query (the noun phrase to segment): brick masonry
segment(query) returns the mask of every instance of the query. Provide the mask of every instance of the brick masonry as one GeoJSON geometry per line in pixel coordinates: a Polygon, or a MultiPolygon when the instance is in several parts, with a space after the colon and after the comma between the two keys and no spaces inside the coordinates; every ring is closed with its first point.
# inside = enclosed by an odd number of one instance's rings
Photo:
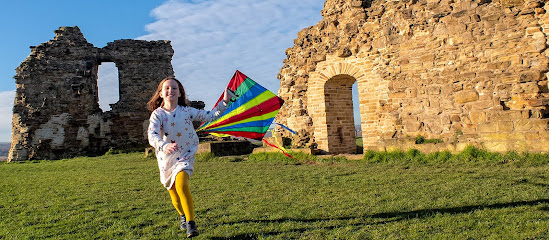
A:
{"type": "Polygon", "coordinates": [[[392,1],[327,0],[322,11],[323,19],[317,24],[299,32],[293,47],[286,50],[287,57],[279,74],[281,82],[279,94],[286,102],[275,120],[297,131],[294,136],[281,129],[276,130],[278,134],[292,138],[294,147],[316,147],[330,153],[351,153],[356,151],[352,109],[351,85],[357,83],[364,149],[380,150],[418,148],[428,151],[444,150],[459,151],[469,144],[496,152],[517,151],[549,152],[549,93],[547,77],[549,62],[547,47],[547,34],[549,30],[549,5],[537,0],[496,0],[492,1],[448,0],[435,1],[427,0],[392,1]],[[417,136],[440,139],[445,142],[432,147],[413,145],[413,139],[417,136]]]}

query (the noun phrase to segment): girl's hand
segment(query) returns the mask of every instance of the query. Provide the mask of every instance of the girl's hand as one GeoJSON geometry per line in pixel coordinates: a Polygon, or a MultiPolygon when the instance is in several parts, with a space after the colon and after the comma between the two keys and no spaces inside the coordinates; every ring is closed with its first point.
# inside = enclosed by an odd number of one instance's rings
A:
{"type": "Polygon", "coordinates": [[[224,92],[224,96],[223,100],[225,103],[229,103],[230,102],[232,98],[236,98],[236,97],[232,91],[228,88],[226,88],[224,92]]]}
{"type": "Polygon", "coordinates": [[[165,154],[171,154],[176,151],[178,151],[178,147],[176,143],[171,143],[167,144],[163,151],[164,151],[165,154]]]}

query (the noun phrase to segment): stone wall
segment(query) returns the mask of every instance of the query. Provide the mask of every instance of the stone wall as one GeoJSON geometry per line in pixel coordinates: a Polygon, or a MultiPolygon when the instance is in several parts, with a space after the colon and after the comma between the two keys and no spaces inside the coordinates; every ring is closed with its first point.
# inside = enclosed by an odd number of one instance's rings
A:
{"type": "Polygon", "coordinates": [[[147,145],[146,131],[150,114],[146,108],[146,103],[155,91],[159,81],[174,74],[171,61],[174,52],[169,41],[117,40],[108,44],[103,48],[96,48],[85,39],[78,27],[62,27],[55,31],[56,36],[53,40],[31,48],[31,53],[16,70],[15,78],[17,86],[13,112],[12,143],[8,161],[15,161],[33,159],[56,159],[80,155],[96,155],[104,153],[111,148],[126,148],[147,145]],[[104,112],[100,109],[98,102],[97,77],[98,66],[104,62],[114,62],[118,68],[119,84],[119,101],[111,106],[112,110],[104,112]]]}
{"type": "Polygon", "coordinates": [[[443,140],[435,149],[462,150],[467,144],[495,151],[522,151],[549,152],[549,92],[546,74],[549,70],[549,59],[547,50],[547,34],[549,30],[549,6],[540,0],[414,0],[392,1],[327,0],[322,12],[323,19],[317,24],[299,32],[294,46],[286,51],[287,57],[279,75],[281,82],[279,95],[286,103],[275,120],[297,131],[294,136],[282,130],[278,133],[293,138],[294,147],[318,146],[321,150],[332,153],[351,153],[355,146],[354,137],[353,116],[348,109],[351,104],[351,85],[356,82],[359,94],[362,135],[365,149],[411,148],[415,136],[443,140]]]}

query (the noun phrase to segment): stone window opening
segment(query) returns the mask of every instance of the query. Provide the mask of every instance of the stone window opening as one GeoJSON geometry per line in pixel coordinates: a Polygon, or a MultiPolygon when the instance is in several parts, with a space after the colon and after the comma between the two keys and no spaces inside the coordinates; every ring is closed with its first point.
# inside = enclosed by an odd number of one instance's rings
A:
{"type": "Polygon", "coordinates": [[[98,97],[98,102],[100,109],[105,112],[112,110],[111,105],[116,103],[120,100],[119,83],[119,78],[118,69],[114,62],[103,62],[98,65],[97,79],[98,97]]]}

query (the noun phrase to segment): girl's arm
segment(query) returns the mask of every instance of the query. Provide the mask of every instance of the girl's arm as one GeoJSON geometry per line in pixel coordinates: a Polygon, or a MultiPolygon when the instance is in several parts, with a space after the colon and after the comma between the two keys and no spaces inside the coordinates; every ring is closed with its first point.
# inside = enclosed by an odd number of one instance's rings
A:
{"type": "Polygon", "coordinates": [[[193,120],[197,121],[201,121],[210,122],[215,120],[224,113],[225,110],[227,106],[227,104],[225,101],[221,101],[215,108],[209,111],[191,108],[192,110],[191,116],[193,120]]]}
{"type": "Polygon", "coordinates": [[[190,108],[194,110],[192,114],[191,113],[191,118],[196,121],[204,121],[209,122],[213,121],[223,114],[226,108],[228,103],[232,97],[236,97],[227,87],[224,92],[224,97],[222,101],[213,109],[211,111],[201,110],[190,108]]]}
{"type": "Polygon", "coordinates": [[[149,144],[153,147],[158,151],[163,151],[167,144],[163,139],[161,135],[162,133],[162,121],[159,115],[155,110],[151,115],[149,121],[148,136],[149,144]]]}

